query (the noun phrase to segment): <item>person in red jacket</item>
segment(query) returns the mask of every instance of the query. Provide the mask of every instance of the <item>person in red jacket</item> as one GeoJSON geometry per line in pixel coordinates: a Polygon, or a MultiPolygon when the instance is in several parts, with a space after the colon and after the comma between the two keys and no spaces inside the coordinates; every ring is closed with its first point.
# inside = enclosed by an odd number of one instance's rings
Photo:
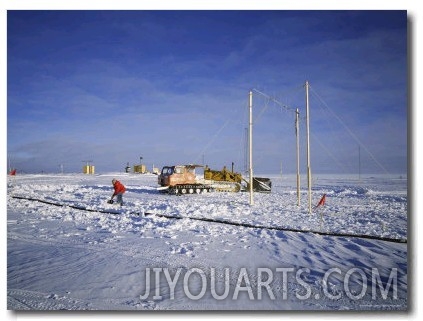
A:
{"type": "Polygon", "coordinates": [[[109,202],[109,203],[113,203],[113,199],[116,195],[117,199],[117,203],[119,203],[122,207],[123,203],[123,199],[122,197],[126,190],[125,186],[119,181],[115,179],[113,179],[112,182],[114,188],[114,192],[109,202]]]}

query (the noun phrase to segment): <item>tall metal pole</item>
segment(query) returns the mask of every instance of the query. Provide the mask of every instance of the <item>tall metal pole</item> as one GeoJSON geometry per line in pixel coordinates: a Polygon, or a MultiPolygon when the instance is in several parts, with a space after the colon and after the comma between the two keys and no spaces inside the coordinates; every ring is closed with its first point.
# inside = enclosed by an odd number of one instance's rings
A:
{"type": "Polygon", "coordinates": [[[299,110],[297,107],[296,112],[295,128],[296,130],[296,148],[297,168],[297,176],[296,174],[297,182],[297,205],[300,206],[300,168],[299,149],[299,110]]]}
{"type": "Polygon", "coordinates": [[[359,180],[361,180],[361,159],[360,144],[358,147],[359,165],[358,163],[359,167],[358,165],[359,173],[359,180]]]}
{"type": "Polygon", "coordinates": [[[283,165],[282,167],[283,164],[281,160],[280,167],[280,173],[281,179],[283,176],[283,165]]]}
{"type": "Polygon", "coordinates": [[[306,92],[306,114],[307,144],[307,166],[308,186],[308,196],[309,212],[311,215],[312,209],[312,203],[311,205],[312,200],[311,189],[311,176],[310,155],[310,145],[309,124],[310,119],[309,108],[309,84],[307,80],[305,84],[306,92]]]}
{"type": "Polygon", "coordinates": [[[252,145],[252,129],[253,125],[252,108],[252,91],[250,91],[249,94],[249,188],[250,196],[249,201],[251,206],[252,205],[254,204],[253,195],[253,166],[252,145]]]}
{"type": "Polygon", "coordinates": [[[242,173],[247,174],[248,172],[248,148],[249,145],[248,140],[248,128],[245,128],[244,137],[244,172],[242,173]]]}

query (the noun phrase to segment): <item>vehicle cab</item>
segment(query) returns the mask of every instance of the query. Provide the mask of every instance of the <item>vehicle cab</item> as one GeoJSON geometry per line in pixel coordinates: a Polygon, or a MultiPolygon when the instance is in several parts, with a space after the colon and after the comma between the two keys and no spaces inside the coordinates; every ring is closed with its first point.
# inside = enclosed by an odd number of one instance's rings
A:
{"type": "Polygon", "coordinates": [[[158,178],[158,184],[161,186],[174,186],[180,184],[192,184],[196,183],[195,167],[191,166],[181,165],[175,166],[167,166],[163,167],[161,172],[158,178]]]}

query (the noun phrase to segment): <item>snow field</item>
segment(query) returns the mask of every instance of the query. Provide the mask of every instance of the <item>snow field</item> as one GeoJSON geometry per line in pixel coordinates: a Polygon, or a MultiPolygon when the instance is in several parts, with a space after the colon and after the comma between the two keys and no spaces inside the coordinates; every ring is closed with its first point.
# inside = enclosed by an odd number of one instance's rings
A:
{"type": "Polygon", "coordinates": [[[265,226],[340,233],[361,234],[403,239],[407,237],[407,180],[399,178],[369,177],[359,181],[350,177],[319,177],[313,181],[314,206],[325,193],[327,203],[310,215],[308,211],[306,190],[301,191],[301,207],[296,206],[295,177],[273,177],[272,194],[254,194],[255,205],[249,206],[247,193],[215,193],[179,196],[163,194],[155,191],[157,176],[112,173],[92,176],[79,174],[24,175],[8,179],[8,308],[39,310],[74,309],[107,310],[159,309],[172,310],[246,310],[250,309],[281,310],[338,310],[343,309],[372,310],[387,309],[402,310],[407,307],[407,244],[355,238],[251,228],[189,219],[185,217],[214,219],[265,226]],[[392,285],[388,296],[372,295],[372,268],[385,283],[395,270],[397,291],[394,297],[392,285]],[[105,203],[112,193],[111,181],[114,176],[127,186],[123,208],[105,203]],[[86,211],[66,206],[56,206],[40,202],[18,199],[12,196],[32,198],[59,204],[84,207],[93,211],[86,211]],[[228,286],[229,292],[223,300],[217,300],[211,290],[213,277],[219,295],[228,286]],[[174,277],[180,273],[173,292],[166,276],[174,277]],[[186,219],[169,219],[145,213],[165,214],[186,219]],[[148,295],[144,298],[148,276],[151,282],[148,295]],[[100,213],[96,211],[114,211],[119,214],[100,213]],[[273,277],[268,285],[265,277],[273,277]],[[229,280],[224,279],[229,272],[229,280]]]}

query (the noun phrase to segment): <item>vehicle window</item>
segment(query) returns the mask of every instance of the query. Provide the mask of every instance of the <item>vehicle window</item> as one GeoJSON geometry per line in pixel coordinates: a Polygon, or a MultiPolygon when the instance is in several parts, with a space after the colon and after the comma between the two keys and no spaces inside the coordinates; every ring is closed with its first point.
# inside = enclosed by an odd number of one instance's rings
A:
{"type": "Polygon", "coordinates": [[[172,168],[170,167],[163,167],[161,172],[163,176],[164,175],[171,175],[172,173],[172,168]]]}

